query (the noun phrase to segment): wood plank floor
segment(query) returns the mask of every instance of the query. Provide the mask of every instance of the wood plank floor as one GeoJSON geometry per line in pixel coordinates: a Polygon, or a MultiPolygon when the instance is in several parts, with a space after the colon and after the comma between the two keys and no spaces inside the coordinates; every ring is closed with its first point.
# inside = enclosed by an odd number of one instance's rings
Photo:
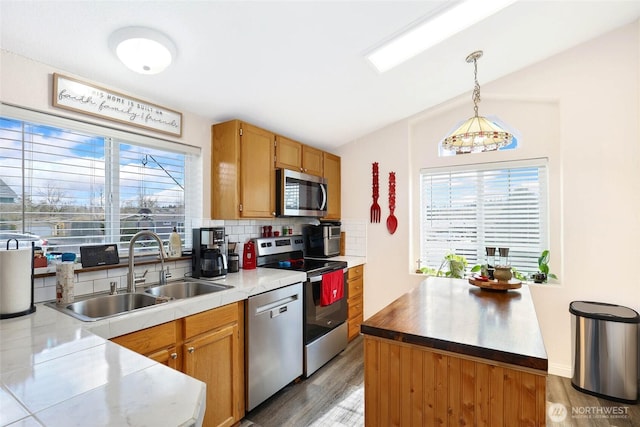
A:
{"type": "MultiPolygon", "coordinates": [[[[289,385],[249,413],[241,423],[241,427],[278,427],[283,426],[304,427],[364,426],[364,418],[363,339],[360,337],[350,343],[347,349],[310,377],[289,385]]],[[[624,427],[640,426],[640,404],[632,405],[619,403],[599,398],[577,391],[572,387],[570,379],[549,374],[547,382],[547,426],[556,427],[624,427]],[[551,407],[553,419],[548,416],[551,407]]]]}

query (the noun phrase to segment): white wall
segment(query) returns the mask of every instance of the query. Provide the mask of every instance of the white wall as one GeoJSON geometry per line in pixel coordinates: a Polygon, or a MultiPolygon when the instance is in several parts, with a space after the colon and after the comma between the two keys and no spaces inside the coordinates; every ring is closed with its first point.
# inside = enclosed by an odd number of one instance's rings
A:
{"type": "MultiPolygon", "coordinates": [[[[497,116],[520,132],[521,148],[515,151],[437,158],[436,144],[456,122],[472,115],[472,102],[468,94],[409,118],[351,143],[341,148],[343,181],[343,216],[367,220],[370,192],[370,162],[381,162],[381,171],[398,170],[397,214],[401,225],[395,236],[389,236],[382,225],[369,224],[365,294],[365,319],[420,281],[412,273],[417,258],[419,201],[417,192],[419,169],[425,167],[542,157],[549,160],[551,268],[560,278],[552,285],[532,285],[532,292],[548,355],[550,373],[566,376],[571,374],[571,331],[568,304],[574,300],[592,300],[624,305],[640,311],[640,291],[634,268],[640,257],[640,66],[640,25],[636,22],[494,82],[483,84],[479,68],[482,91],[481,114],[497,116]]],[[[386,185],[380,197],[386,201],[386,185]]]]}
{"type": "MultiPolygon", "coordinates": [[[[201,159],[203,163],[203,183],[210,182],[210,158],[211,154],[210,145],[210,127],[212,123],[206,119],[191,113],[183,111],[183,129],[181,138],[173,137],[129,127],[113,122],[99,119],[89,116],[52,107],[52,74],[56,72],[126,94],[153,103],[159,104],[167,108],[173,109],[171,105],[164,105],[153,99],[143,98],[136,94],[108,86],[101,82],[92,81],[85,76],[78,76],[0,49],[0,101],[10,104],[64,117],[77,119],[96,124],[100,124],[119,129],[183,143],[202,148],[201,159]]],[[[200,190],[202,197],[202,218],[210,218],[210,186],[206,184],[200,190]]]]}
{"type": "Polygon", "coordinates": [[[342,147],[337,154],[341,155],[342,193],[341,197],[342,219],[349,221],[359,220],[366,223],[366,233],[367,239],[365,276],[364,317],[367,318],[416,285],[423,278],[410,276],[406,274],[413,265],[410,261],[408,244],[409,238],[409,188],[411,175],[409,168],[408,126],[402,122],[396,125],[390,126],[367,137],[342,147]],[[398,227],[393,235],[389,234],[386,227],[386,220],[389,214],[388,201],[388,172],[396,172],[396,208],[395,215],[398,220],[398,227]],[[369,222],[372,199],[372,162],[379,162],[379,203],[382,213],[380,223],[373,224],[369,222]]]}

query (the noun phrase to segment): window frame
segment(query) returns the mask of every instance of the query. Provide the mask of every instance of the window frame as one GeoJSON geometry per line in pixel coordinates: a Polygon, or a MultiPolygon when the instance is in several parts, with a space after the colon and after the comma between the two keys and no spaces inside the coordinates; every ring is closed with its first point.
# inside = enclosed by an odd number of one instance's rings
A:
{"type": "MultiPolygon", "coordinates": [[[[540,223],[541,227],[538,253],[545,249],[549,249],[551,239],[550,235],[551,223],[550,207],[552,203],[550,191],[550,174],[549,159],[545,157],[529,159],[467,164],[427,168],[421,168],[418,177],[418,190],[419,204],[417,225],[419,240],[416,247],[421,267],[428,267],[437,269],[440,265],[424,265],[425,260],[428,259],[423,250],[426,238],[423,224],[425,206],[424,202],[425,192],[423,188],[423,179],[426,174],[469,173],[524,168],[538,168],[542,170],[543,174],[539,181],[540,191],[539,197],[544,199],[540,201],[540,223]]],[[[476,244],[476,258],[470,257],[467,273],[472,266],[484,263],[487,258],[484,252],[485,243],[479,238],[476,244]]],[[[521,273],[533,273],[530,268],[533,264],[533,254],[530,254],[527,269],[522,270],[518,268],[521,273]]],[[[476,196],[482,191],[476,188],[476,196]]],[[[483,208],[477,205],[476,210],[480,210],[483,208]]],[[[510,262],[515,268],[519,267],[510,262]]]]}
{"type": "MultiPolygon", "coordinates": [[[[98,136],[105,139],[105,157],[115,155],[110,149],[114,147],[116,154],[121,143],[176,153],[184,155],[184,198],[185,210],[182,225],[184,234],[183,243],[186,247],[191,247],[191,229],[190,218],[198,217],[197,212],[202,211],[202,197],[196,192],[194,187],[201,188],[201,186],[193,184],[201,182],[202,173],[201,148],[180,142],[123,130],[103,125],[72,118],[65,117],[50,113],[42,112],[0,102],[0,117],[30,123],[36,125],[48,126],[98,136]]],[[[105,203],[105,223],[120,215],[120,207],[113,203],[105,203]]],[[[117,182],[119,164],[117,156],[112,163],[110,170],[105,170],[105,181],[117,182]]],[[[122,255],[128,256],[128,248],[122,242],[116,241],[125,251],[120,251],[122,255]]],[[[104,239],[108,241],[114,237],[105,231],[104,239]]],[[[120,237],[121,233],[116,234],[120,237]]]]}

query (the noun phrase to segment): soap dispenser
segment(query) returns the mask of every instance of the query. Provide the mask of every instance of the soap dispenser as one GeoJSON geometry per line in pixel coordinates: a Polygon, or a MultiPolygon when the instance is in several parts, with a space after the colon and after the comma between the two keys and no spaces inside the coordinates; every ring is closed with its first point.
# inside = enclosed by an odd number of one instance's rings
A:
{"type": "Polygon", "coordinates": [[[176,228],[177,227],[173,227],[173,231],[170,235],[169,241],[168,256],[170,258],[177,258],[182,256],[182,245],[180,236],[176,228]]]}

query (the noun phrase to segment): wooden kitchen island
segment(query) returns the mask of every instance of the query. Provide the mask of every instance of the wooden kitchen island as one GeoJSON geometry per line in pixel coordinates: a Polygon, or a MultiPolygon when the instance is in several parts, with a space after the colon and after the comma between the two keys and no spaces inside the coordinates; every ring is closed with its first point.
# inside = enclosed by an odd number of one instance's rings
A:
{"type": "Polygon", "coordinates": [[[546,421],[546,395],[547,357],[535,310],[528,286],[506,292],[482,290],[461,279],[428,278],[413,290],[402,296],[364,322],[361,327],[365,348],[365,426],[372,426],[544,426],[546,421]]]}

